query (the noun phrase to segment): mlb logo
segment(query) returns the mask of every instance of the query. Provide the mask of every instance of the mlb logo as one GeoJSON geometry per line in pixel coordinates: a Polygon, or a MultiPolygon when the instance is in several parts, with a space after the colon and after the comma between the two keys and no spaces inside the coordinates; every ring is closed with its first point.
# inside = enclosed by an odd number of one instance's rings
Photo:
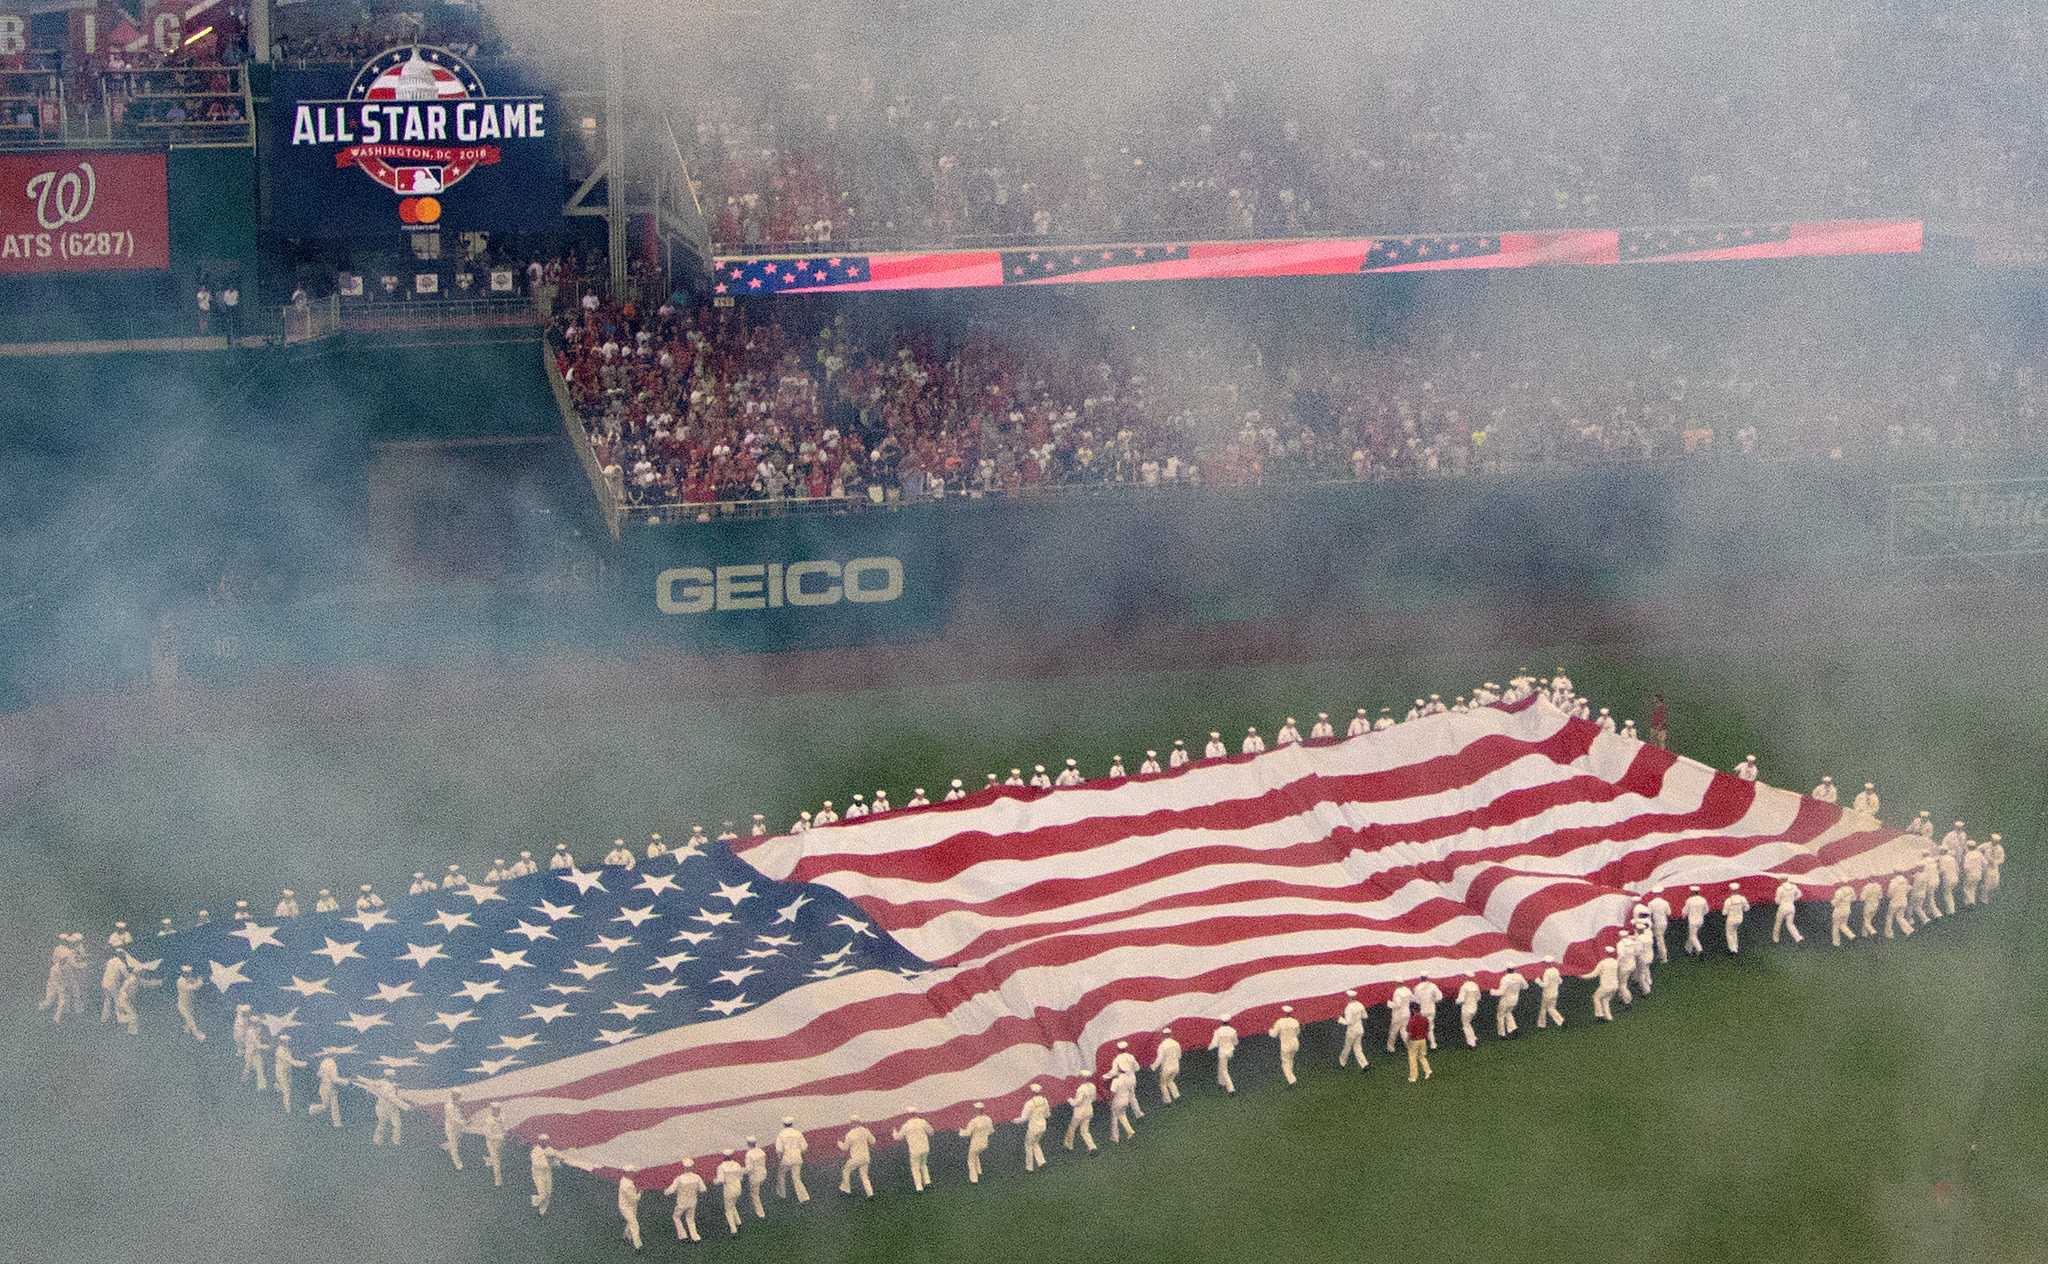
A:
{"type": "Polygon", "coordinates": [[[395,172],[395,191],[402,195],[416,195],[437,194],[443,190],[442,166],[397,168],[395,172]]]}

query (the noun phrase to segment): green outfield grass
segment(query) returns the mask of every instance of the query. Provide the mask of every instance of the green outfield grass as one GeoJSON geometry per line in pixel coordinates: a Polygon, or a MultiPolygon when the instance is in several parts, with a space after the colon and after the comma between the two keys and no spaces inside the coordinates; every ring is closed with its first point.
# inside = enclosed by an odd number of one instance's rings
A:
{"type": "Polygon", "coordinates": [[[811,1206],[770,1205],[771,1220],[727,1242],[714,1197],[702,1206],[703,1246],[676,1246],[659,1196],[643,1204],[650,1257],[730,1260],[1171,1260],[1208,1259],[1989,1261],[2048,1256],[2048,996],[2039,873],[2048,681],[2039,601],[1963,618],[1918,593],[1861,604],[1855,620],[1773,604],[1699,623],[1649,615],[1578,638],[1534,640],[1505,615],[1490,628],[1428,628],[1372,656],[1140,672],[1070,663],[1027,678],[930,670],[809,690],[700,690],[685,659],[651,678],[644,699],[595,707],[560,680],[424,678],[326,707],[197,702],[181,723],[141,723],[17,792],[0,823],[12,879],[0,896],[0,931],[17,998],[0,1030],[0,1081],[16,1146],[0,1182],[6,1258],[28,1261],[608,1260],[624,1257],[610,1190],[565,1172],[548,1218],[531,1216],[523,1152],[498,1191],[481,1170],[451,1171],[430,1120],[413,1117],[403,1153],[372,1151],[362,1101],[339,1137],[234,1084],[224,1050],[170,1040],[168,998],[152,994],[145,1039],[116,1039],[96,1022],[52,1031],[35,1013],[52,935],[77,923],[98,939],[116,912],[146,927],[159,915],[275,898],[278,886],[398,885],[413,869],[627,837],[764,812],[778,825],[824,797],[924,785],[1073,756],[1091,770],[1209,732],[1387,705],[1561,664],[1596,702],[1643,720],[1652,688],[1670,697],[1678,749],[1724,768],[1751,750],[1777,785],[1875,780],[1898,820],[1921,808],[2006,834],[2011,857],[2000,902],[1902,941],[1828,949],[1822,910],[1808,910],[1806,946],[1772,948],[1766,919],[1751,919],[1744,955],[1674,963],[1615,1025],[1594,1024],[1583,989],[1566,993],[1567,1029],[1493,1041],[1488,1003],[1476,1052],[1445,1042],[1433,1082],[1411,1087],[1391,1056],[1339,1074],[1334,1023],[1309,1031],[1299,1088],[1283,1087],[1270,1041],[1247,1040],[1232,1100],[1213,1088],[1209,1055],[1190,1055],[1182,1104],[1149,1109],[1137,1141],[1021,1174],[1018,1128],[999,1129],[988,1181],[967,1187],[957,1141],[939,1148],[932,1192],[911,1195],[899,1146],[879,1151],[874,1202],[839,1198],[825,1163],[813,1166],[811,1206]]]}

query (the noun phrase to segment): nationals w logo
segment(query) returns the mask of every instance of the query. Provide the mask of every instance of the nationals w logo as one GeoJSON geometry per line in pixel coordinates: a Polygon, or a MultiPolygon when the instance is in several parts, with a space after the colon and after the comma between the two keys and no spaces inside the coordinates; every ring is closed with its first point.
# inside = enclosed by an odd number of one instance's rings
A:
{"type": "Polygon", "coordinates": [[[80,162],[75,170],[58,175],[54,170],[38,173],[27,182],[26,193],[35,204],[38,222],[43,229],[53,231],[84,221],[92,212],[97,190],[96,174],[91,162],[80,162]]]}

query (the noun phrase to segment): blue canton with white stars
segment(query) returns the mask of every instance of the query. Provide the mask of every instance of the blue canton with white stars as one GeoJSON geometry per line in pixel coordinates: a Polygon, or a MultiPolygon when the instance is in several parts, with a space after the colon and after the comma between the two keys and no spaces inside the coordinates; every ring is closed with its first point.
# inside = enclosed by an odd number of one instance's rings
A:
{"type": "Polygon", "coordinates": [[[637,866],[543,871],[516,879],[398,898],[382,909],[202,926],[155,940],[167,977],[188,963],[228,1005],[250,1003],[272,1039],[286,1030],[299,1057],[333,1055],[353,1075],[392,1068],[405,1088],[448,1087],[753,1008],[793,988],[860,969],[886,969],[911,978],[930,968],[871,922],[853,902],[826,887],[770,881],[720,844],[688,844],[637,866]]]}
{"type": "Polygon", "coordinates": [[[714,294],[773,294],[788,290],[844,286],[871,280],[869,256],[821,256],[812,258],[730,259],[720,261],[714,273],[714,294]]]}

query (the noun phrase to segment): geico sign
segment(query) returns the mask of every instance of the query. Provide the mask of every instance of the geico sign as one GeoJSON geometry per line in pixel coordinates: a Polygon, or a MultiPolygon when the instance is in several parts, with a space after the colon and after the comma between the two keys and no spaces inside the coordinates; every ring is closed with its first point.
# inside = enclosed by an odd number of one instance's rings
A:
{"type": "Polygon", "coordinates": [[[902,596],[904,585],[903,563],[895,557],[863,557],[842,563],[826,560],[705,567],[676,567],[660,572],[655,581],[655,601],[662,614],[686,614],[832,605],[842,601],[862,604],[892,602],[902,596]]]}

